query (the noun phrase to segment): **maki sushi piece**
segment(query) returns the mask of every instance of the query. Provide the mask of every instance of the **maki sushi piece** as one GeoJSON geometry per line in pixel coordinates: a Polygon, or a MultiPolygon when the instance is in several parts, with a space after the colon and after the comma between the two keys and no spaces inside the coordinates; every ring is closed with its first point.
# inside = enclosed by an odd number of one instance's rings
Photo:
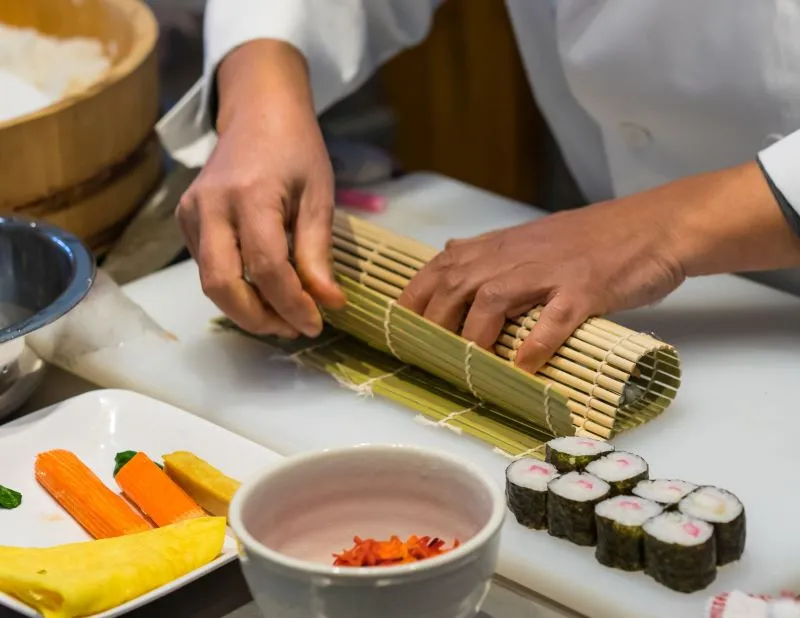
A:
{"type": "Polygon", "coordinates": [[[633,495],[649,500],[653,501],[663,506],[667,510],[673,510],[683,498],[696,489],[697,485],[682,480],[672,479],[655,479],[653,480],[643,480],[637,483],[632,491],[633,495]]]}
{"type": "Polygon", "coordinates": [[[552,439],[546,445],[546,462],[553,464],[562,475],[576,470],[581,471],[585,469],[588,464],[603,455],[613,451],[615,447],[605,442],[588,437],[569,436],[552,439]]]}
{"type": "Polygon", "coordinates": [[[548,486],[547,511],[547,524],[549,534],[555,537],[562,538],[580,546],[594,546],[597,541],[597,532],[594,511],[597,504],[608,497],[610,490],[609,484],[590,474],[574,471],[559,477],[550,482],[548,486]]]}
{"type": "Polygon", "coordinates": [[[739,560],[744,552],[746,541],[746,516],[743,504],[735,495],[728,491],[710,486],[701,486],[681,500],[678,507],[680,512],[686,515],[709,523],[714,526],[717,549],[717,565],[722,566],[739,560]]]}
{"type": "Polygon", "coordinates": [[[677,511],[671,511],[660,514],[643,524],[645,572],[659,583],[677,592],[691,593],[707,588],[716,578],[717,572],[715,539],[713,526],[706,522],[688,516],[677,511]]]}
{"type": "Polygon", "coordinates": [[[534,529],[543,529],[547,527],[547,509],[548,483],[559,476],[554,465],[533,458],[525,457],[515,461],[506,468],[506,499],[509,508],[521,525],[534,529]]]}
{"type": "Polygon", "coordinates": [[[614,451],[593,461],[586,466],[586,471],[609,483],[611,487],[611,496],[622,495],[629,495],[638,482],[649,478],[649,467],[645,460],[637,455],[621,451],[614,451]]]}
{"type": "Polygon", "coordinates": [[[602,565],[627,571],[639,571],[644,569],[645,564],[644,557],[643,526],[645,522],[661,513],[664,508],[655,502],[634,496],[616,496],[599,503],[595,508],[595,514],[597,530],[597,548],[594,556],[602,565]]]}

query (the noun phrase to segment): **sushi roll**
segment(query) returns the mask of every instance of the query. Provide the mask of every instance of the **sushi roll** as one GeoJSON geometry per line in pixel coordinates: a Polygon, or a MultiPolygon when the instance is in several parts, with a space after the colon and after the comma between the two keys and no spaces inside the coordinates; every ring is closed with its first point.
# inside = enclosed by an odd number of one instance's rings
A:
{"type": "Polygon", "coordinates": [[[597,530],[597,548],[594,556],[602,565],[627,571],[639,571],[644,569],[644,561],[643,526],[646,521],[660,514],[664,508],[655,502],[634,496],[617,496],[600,502],[595,508],[595,515],[597,530]]]}
{"type": "Polygon", "coordinates": [[[574,471],[554,479],[548,484],[547,515],[548,532],[552,536],[565,539],[577,545],[594,546],[597,540],[597,533],[594,513],[595,505],[608,497],[610,489],[609,484],[590,474],[574,471]]]}
{"type": "Polygon", "coordinates": [[[684,497],[696,489],[697,485],[685,481],[674,479],[656,479],[652,480],[643,480],[636,484],[632,491],[633,495],[655,502],[663,506],[667,510],[673,510],[684,497]]]}
{"type": "Polygon", "coordinates": [[[537,459],[525,457],[515,461],[506,468],[506,497],[509,508],[515,516],[519,524],[533,529],[545,529],[547,525],[547,507],[548,483],[559,476],[555,466],[537,459]]]}
{"type": "Polygon", "coordinates": [[[677,592],[692,593],[706,588],[715,580],[717,574],[715,537],[713,527],[706,522],[688,516],[677,511],[663,512],[643,524],[645,572],[659,583],[677,592]]]}
{"type": "Polygon", "coordinates": [[[701,486],[681,500],[678,507],[680,512],[691,517],[707,522],[714,526],[717,549],[717,565],[722,566],[739,560],[744,552],[746,540],[746,516],[743,504],[735,495],[725,490],[710,486],[701,486]]]}
{"type": "Polygon", "coordinates": [[[605,442],[588,437],[569,436],[552,439],[546,445],[546,462],[553,464],[562,475],[576,470],[582,471],[589,463],[603,455],[613,451],[615,447],[605,442]]]}
{"type": "Polygon", "coordinates": [[[586,468],[587,472],[607,482],[611,487],[611,496],[624,495],[629,495],[639,481],[649,478],[649,467],[645,460],[637,455],[621,451],[614,451],[591,462],[586,468]]]}

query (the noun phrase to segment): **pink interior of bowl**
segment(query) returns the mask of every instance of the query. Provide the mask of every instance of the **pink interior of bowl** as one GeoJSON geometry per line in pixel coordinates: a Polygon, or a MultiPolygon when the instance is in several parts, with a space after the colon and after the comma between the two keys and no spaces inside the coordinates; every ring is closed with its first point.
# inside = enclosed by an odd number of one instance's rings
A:
{"type": "Polygon", "coordinates": [[[470,469],[450,460],[412,449],[362,447],[341,452],[329,453],[285,467],[261,480],[242,506],[242,524],[253,537],[270,549],[292,558],[332,565],[334,553],[352,546],[354,536],[384,540],[396,534],[405,540],[409,535],[440,537],[450,548],[455,538],[464,544],[489,523],[493,512],[493,494],[470,469]]]}

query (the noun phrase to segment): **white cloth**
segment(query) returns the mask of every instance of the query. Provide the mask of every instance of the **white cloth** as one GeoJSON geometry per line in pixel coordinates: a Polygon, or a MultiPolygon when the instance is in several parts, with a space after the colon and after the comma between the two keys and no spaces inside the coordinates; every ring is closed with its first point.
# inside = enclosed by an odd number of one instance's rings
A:
{"type": "MultiPolygon", "coordinates": [[[[550,0],[506,0],[514,30],[537,101],[560,146],[569,167],[588,200],[597,201],[640,191],[684,176],[738,164],[761,156],[762,163],[790,203],[800,210],[800,127],[800,3],[795,0],[550,0]]],[[[197,128],[208,131],[208,87],[217,64],[234,48],[256,38],[275,38],[296,45],[308,59],[317,111],[321,111],[359,87],[387,59],[425,38],[440,0],[208,0],[206,23],[206,87],[197,128]]]]}

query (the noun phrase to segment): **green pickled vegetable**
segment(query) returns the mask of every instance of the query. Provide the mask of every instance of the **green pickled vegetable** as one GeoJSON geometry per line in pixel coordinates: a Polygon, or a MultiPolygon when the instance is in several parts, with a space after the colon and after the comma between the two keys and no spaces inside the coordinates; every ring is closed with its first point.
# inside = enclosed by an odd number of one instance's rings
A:
{"type": "MultiPolygon", "coordinates": [[[[126,451],[118,452],[115,457],[115,466],[113,474],[115,477],[121,469],[139,452],[130,450],[126,451]]],[[[163,465],[156,462],[156,466],[157,464],[163,471],[163,465]]]]}
{"type": "Polygon", "coordinates": [[[22,494],[12,489],[0,485],[0,509],[14,509],[20,506],[22,502],[22,494]]]}

